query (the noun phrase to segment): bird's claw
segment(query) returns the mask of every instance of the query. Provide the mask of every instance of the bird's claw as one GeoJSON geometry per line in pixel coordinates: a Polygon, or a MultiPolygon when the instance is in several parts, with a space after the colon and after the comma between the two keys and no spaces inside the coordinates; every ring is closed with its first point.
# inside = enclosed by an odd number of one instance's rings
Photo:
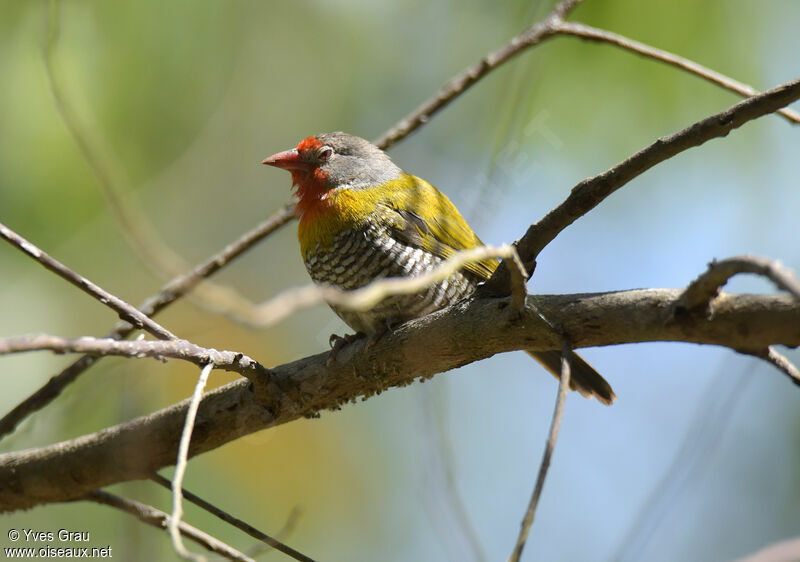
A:
{"type": "Polygon", "coordinates": [[[343,348],[357,340],[362,338],[366,335],[361,332],[354,334],[345,334],[343,337],[332,333],[329,339],[329,344],[331,348],[331,351],[326,362],[328,366],[329,366],[336,362],[336,358],[338,354],[343,348]]]}

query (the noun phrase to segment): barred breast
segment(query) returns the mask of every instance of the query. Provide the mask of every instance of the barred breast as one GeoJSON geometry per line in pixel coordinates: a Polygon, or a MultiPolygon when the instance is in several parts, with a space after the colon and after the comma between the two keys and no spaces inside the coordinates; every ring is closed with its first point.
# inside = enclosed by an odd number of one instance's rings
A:
{"type": "MultiPolygon", "coordinates": [[[[444,260],[433,254],[405,244],[392,237],[385,227],[372,225],[363,230],[347,230],[335,235],[329,248],[321,249],[319,243],[303,256],[308,273],[315,282],[333,285],[345,291],[362,287],[379,278],[416,276],[433,268],[444,260]]],[[[386,322],[401,322],[424,315],[452,304],[471,294],[477,285],[459,271],[445,280],[435,284],[423,291],[415,294],[388,297],[369,311],[358,311],[344,310],[332,305],[333,310],[354,330],[370,334],[382,328],[386,322]]]]}

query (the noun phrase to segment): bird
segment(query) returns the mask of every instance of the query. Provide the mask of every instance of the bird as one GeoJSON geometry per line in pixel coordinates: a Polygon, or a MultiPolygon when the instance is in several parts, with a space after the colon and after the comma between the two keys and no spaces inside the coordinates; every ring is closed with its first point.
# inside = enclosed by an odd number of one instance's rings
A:
{"type": "MultiPolygon", "coordinates": [[[[331,132],[306,137],[295,148],[271,155],[261,163],[290,171],[297,200],[295,211],[299,219],[298,234],[301,255],[308,273],[314,282],[346,290],[358,289],[377,279],[416,276],[429,271],[457,252],[484,245],[452,202],[441,192],[425,180],[405,172],[382,150],[365,139],[342,132],[331,132]]],[[[332,336],[332,342],[345,344],[362,335],[374,342],[394,326],[444,308],[472,296],[480,285],[489,279],[500,263],[495,259],[487,259],[466,265],[446,279],[433,284],[419,293],[389,296],[367,311],[349,310],[329,303],[334,312],[357,333],[353,336],[332,336]]],[[[571,388],[606,405],[612,404],[616,397],[610,384],[576,353],[571,352],[571,388]]],[[[561,351],[525,351],[558,378],[561,371],[561,351]]],[[[334,345],[331,358],[338,348],[334,345]]]]}

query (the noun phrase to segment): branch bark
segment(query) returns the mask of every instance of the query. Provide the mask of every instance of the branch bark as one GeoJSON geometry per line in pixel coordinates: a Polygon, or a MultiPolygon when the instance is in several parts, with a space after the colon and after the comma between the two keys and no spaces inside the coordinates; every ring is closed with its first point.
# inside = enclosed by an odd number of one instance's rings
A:
{"type": "MultiPolygon", "coordinates": [[[[520,349],[539,350],[560,349],[560,337],[533,311],[533,307],[562,328],[576,348],[653,341],[679,341],[726,346],[734,349],[760,351],[773,344],[800,346],[800,304],[789,295],[740,295],[723,293],[716,298],[714,318],[675,317],[672,310],[684,291],[677,289],[652,289],[593,294],[529,296],[523,316],[510,305],[509,299],[480,299],[466,302],[403,325],[368,349],[361,342],[343,348],[334,365],[326,366],[327,352],[270,369],[270,376],[236,381],[207,394],[201,402],[189,456],[206,452],[245,435],[303,417],[315,417],[324,409],[339,409],[345,403],[448,370],[498,353],[520,349]]],[[[83,437],[36,449],[0,455],[0,512],[12,511],[46,503],[77,499],[98,488],[122,481],[149,478],[153,472],[174,462],[188,402],[184,401],[155,413],[83,437]]]]}

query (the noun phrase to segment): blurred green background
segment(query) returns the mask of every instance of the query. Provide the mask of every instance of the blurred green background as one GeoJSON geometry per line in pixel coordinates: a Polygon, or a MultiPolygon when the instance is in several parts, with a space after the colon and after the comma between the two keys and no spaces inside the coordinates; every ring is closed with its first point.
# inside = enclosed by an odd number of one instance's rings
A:
{"type": "MultiPolygon", "coordinates": [[[[146,215],[164,244],[192,264],[212,255],[289,200],[289,175],[259,166],[262,159],[310,134],[337,129],[374,139],[458,72],[548,12],[551,2],[374,2],[138,1],[73,0],[61,3],[51,61],[65,100],[128,205],[146,215]]],[[[507,354],[305,421],[255,434],[190,461],[186,487],[271,534],[279,530],[296,507],[301,512],[286,542],[318,560],[504,560],[512,548],[540,458],[557,385],[521,354],[507,354]]],[[[772,368],[726,350],[678,344],[650,344],[584,351],[613,384],[620,400],[610,409],[571,395],[551,472],[524,555],[525,560],[730,560],[799,532],[800,511],[800,392],[772,368]]],[[[563,198],[574,183],[611,166],[648,143],[736,102],[737,97],[690,75],[609,47],[559,37],[519,57],[487,78],[390,152],[396,163],[446,191],[488,243],[510,242],[563,198]]],[[[530,290],[545,293],[685,286],[711,259],[746,253],[763,254],[800,271],[797,162],[800,129],[772,115],[670,161],[636,179],[558,237],[542,254],[530,290]]],[[[121,236],[93,172],[57,111],[43,60],[48,2],[0,2],[0,220],[99,285],[135,304],[157,291],[164,280],[150,271],[121,236]]],[[[800,2],[586,0],[572,17],[675,52],[763,89],[800,76],[800,2]]],[[[107,359],[0,444],[2,453],[72,438],[161,408],[190,395],[198,371],[180,363],[107,359]]],[[[105,334],[114,322],[112,313],[4,243],[0,248],[0,337],[43,332],[72,337],[105,334]]],[[[158,318],[172,331],[201,345],[244,351],[269,367],[324,350],[329,334],[347,329],[325,306],[304,311],[271,330],[253,331],[183,300],[158,318]]],[[[9,528],[89,530],[92,546],[112,545],[115,560],[175,559],[166,534],[106,507],[78,503],[48,506],[0,517],[0,547],[9,528]]],[[[216,277],[257,302],[307,280],[290,224],[216,277]]],[[[41,353],[1,358],[0,409],[4,413],[66,365],[69,359],[41,353]]],[[[186,520],[246,551],[254,541],[188,506],[186,520]]],[[[169,510],[168,494],[146,482],[115,486],[111,490],[169,510]]],[[[730,290],[773,291],[767,282],[736,278],[730,290]]],[[[214,385],[233,380],[228,374],[213,373],[214,385]]]]}

